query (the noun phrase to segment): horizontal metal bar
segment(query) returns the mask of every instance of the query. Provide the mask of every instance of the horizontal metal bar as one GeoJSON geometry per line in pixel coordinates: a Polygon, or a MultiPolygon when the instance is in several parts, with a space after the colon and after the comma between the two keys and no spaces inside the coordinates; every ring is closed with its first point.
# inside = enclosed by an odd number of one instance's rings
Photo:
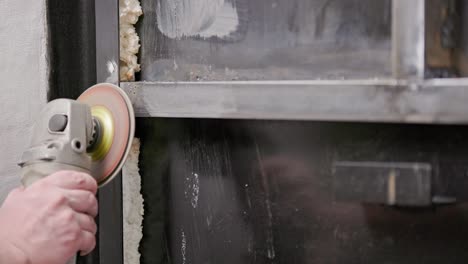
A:
{"type": "Polygon", "coordinates": [[[440,79],[415,83],[394,80],[304,81],[202,82],[134,82],[120,84],[134,103],[136,116],[141,117],[204,118],[264,119],[299,120],[345,121],[415,123],[468,124],[468,79],[440,79]]]}

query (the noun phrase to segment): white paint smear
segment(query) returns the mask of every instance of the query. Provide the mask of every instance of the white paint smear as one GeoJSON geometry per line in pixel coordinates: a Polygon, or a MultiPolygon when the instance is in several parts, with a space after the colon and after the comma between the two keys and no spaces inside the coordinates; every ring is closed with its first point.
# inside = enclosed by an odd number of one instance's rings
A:
{"type": "Polygon", "coordinates": [[[239,18],[236,8],[230,3],[224,0],[161,0],[157,6],[158,29],[167,37],[176,39],[183,37],[199,36],[203,38],[218,37],[222,38],[228,36],[236,31],[239,24],[239,18]]]}
{"type": "Polygon", "coordinates": [[[184,193],[186,199],[189,199],[191,204],[194,209],[197,208],[198,203],[200,186],[199,181],[199,176],[197,173],[191,172],[191,177],[187,177],[185,178],[186,184],[185,188],[184,193]]]}
{"type": "Polygon", "coordinates": [[[191,202],[192,206],[194,209],[196,208],[198,204],[199,190],[199,177],[197,173],[192,173],[193,178],[192,191],[192,195],[191,202]]]}
{"type": "Polygon", "coordinates": [[[107,78],[106,77],[106,82],[109,83],[115,83],[118,79],[118,74],[116,70],[118,68],[117,64],[115,60],[111,60],[107,62],[106,67],[109,74],[107,78]]]}
{"type": "Polygon", "coordinates": [[[182,260],[182,264],[185,264],[186,262],[186,237],[184,232],[182,228],[181,233],[181,250],[182,260]]]}
{"type": "Polygon", "coordinates": [[[115,61],[108,61],[107,64],[107,69],[109,74],[114,74],[115,70],[117,67],[117,65],[115,61]]]}

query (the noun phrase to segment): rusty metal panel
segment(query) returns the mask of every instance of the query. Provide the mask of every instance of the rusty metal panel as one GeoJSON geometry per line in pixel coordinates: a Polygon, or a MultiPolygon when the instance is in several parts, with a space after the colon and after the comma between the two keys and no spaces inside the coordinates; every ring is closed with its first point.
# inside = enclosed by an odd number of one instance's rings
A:
{"type": "Polygon", "coordinates": [[[387,162],[338,162],[333,165],[333,190],[334,196],[337,201],[352,202],[361,202],[373,204],[383,204],[393,206],[411,206],[418,207],[429,206],[432,204],[431,181],[432,166],[427,163],[407,163],[401,162],[397,163],[387,162]]]}

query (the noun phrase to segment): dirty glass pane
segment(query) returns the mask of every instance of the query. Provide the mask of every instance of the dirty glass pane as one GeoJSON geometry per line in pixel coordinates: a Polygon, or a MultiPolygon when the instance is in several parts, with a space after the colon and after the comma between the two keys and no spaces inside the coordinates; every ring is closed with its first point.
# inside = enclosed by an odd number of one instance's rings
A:
{"type": "Polygon", "coordinates": [[[151,81],[177,81],[288,80],[362,78],[374,78],[390,76],[391,24],[391,1],[386,0],[217,0],[142,0],[144,15],[139,24],[139,34],[141,38],[141,62],[142,68],[140,80],[151,81]]]}
{"type": "MultiPolygon", "coordinates": [[[[212,264],[405,264],[462,264],[468,261],[468,192],[468,182],[467,127],[346,124],[281,121],[265,121],[158,119],[139,119],[137,136],[142,140],[140,167],[145,208],[143,224],[143,238],[140,245],[141,263],[212,264]],[[443,205],[419,207],[401,207],[389,206],[373,201],[364,203],[337,199],[336,187],[343,178],[333,176],[333,164],[338,161],[364,161],[426,163],[433,167],[431,196],[446,201],[443,205]]],[[[355,181],[354,185],[366,185],[366,181],[355,181]]],[[[365,195],[375,190],[363,189],[365,195]]]]}

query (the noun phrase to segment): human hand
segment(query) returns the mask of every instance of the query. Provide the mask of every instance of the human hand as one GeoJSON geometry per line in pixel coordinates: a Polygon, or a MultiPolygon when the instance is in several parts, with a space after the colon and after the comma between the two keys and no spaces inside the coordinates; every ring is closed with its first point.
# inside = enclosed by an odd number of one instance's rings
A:
{"type": "Polygon", "coordinates": [[[95,180],[87,174],[70,171],[62,171],[53,174],[32,184],[27,188],[21,187],[13,190],[8,196],[0,209],[0,263],[23,264],[21,263],[36,264],[63,264],[70,259],[79,251],[85,256],[95,248],[95,236],[97,228],[94,218],[99,210],[96,198],[97,184],[95,180]]]}

